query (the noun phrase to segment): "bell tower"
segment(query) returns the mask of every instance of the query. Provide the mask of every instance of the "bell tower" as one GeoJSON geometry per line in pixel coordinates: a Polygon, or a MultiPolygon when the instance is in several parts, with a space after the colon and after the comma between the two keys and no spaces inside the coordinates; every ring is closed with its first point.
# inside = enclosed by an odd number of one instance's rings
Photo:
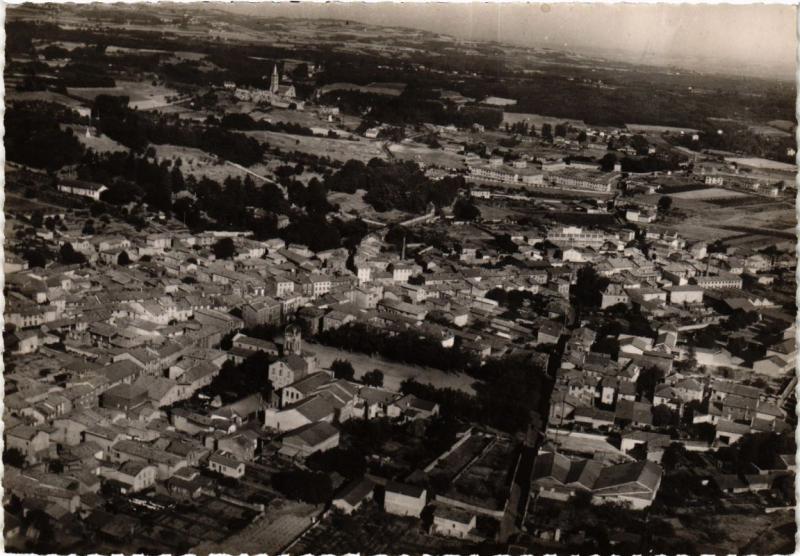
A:
{"type": "Polygon", "coordinates": [[[302,334],[299,326],[295,324],[290,324],[286,329],[284,333],[284,356],[291,354],[297,355],[301,355],[302,349],[302,334]]]}

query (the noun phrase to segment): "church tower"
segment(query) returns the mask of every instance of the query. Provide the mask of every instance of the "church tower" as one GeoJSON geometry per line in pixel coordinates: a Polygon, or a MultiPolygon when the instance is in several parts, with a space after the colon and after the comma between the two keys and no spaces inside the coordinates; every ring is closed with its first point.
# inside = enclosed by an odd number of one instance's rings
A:
{"type": "Polygon", "coordinates": [[[278,94],[279,84],[279,76],[278,71],[277,64],[274,64],[273,70],[270,81],[270,92],[274,94],[278,94]]]}
{"type": "Polygon", "coordinates": [[[284,356],[291,354],[297,355],[301,355],[302,351],[302,336],[300,327],[295,324],[291,324],[285,329],[284,336],[284,356]]]}

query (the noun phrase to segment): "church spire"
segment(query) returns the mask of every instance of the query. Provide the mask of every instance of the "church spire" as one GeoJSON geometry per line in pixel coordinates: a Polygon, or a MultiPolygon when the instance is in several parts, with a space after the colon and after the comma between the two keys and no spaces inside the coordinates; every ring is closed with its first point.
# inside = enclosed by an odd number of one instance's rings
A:
{"type": "Polygon", "coordinates": [[[271,77],[270,84],[270,93],[277,94],[279,86],[279,77],[277,65],[275,63],[271,77]]]}

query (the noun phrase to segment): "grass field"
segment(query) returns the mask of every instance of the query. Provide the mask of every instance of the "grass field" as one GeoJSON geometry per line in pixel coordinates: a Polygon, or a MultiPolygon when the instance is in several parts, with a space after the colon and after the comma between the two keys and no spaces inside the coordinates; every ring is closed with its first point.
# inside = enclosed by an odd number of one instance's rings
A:
{"type": "Polygon", "coordinates": [[[316,355],[322,368],[329,368],[335,359],[345,359],[353,365],[356,379],[378,367],[384,374],[384,387],[390,390],[399,391],[401,382],[409,378],[441,388],[453,388],[474,395],[475,391],[472,386],[474,379],[462,373],[449,373],[433,368],[415,366],[394,362],[360,353],[346,351],[314,343],[305,343],[304,349],[316,355]]]}
{"type": "Polygon", "coordinates": [[[62,124],[61,128],[67,128],[72,129],[75,135],[78,139],[86,148],[91,149],[98,153],[128,152],[128,148],[121,144],[106,136],[101,134],[98,136],[97,131],[93,128],[91,135],[86,136],[86,126],[70,125],[62,124]]]}
{"type": "MultiPolygon", "coordinates": [[[[153,145],[158,159],[175,161],[179,157],[182,161],[181,170],[184,176],[191,175],[198,179],[205,176],[221,183],[228,177],[245,177],[248,173],[228,164],[220,164],[216,157],[199,149],[173,145],[153,145]]],[[[263,164],[256,164],[249,168],[255,173],[269,177],[267,167],[263,164]]]]}
{"type": "Polygon", "coordinates": [[[712,187],[712,188],[684,191],[677,193],[670,193],[670,197],[681,199],[703,200],[708,199],[716,199],[729,198],[746,197],[746,194],[725,189],[712,187]]]}
{"type": "Polygon", "coordinates": [[[318,156],[325,156],[344,162],[351,159],[359,160],[366,162],[375,157],[382,158],[386,157],[381,148],[381,143],[362,138],[358,141],[351,141],[318,137],[309,137],[269,131],[246,131],[245,134],[271,146],[286,151],[297,151],[318,156]]]}
{"type": "Polygon", "coordinates": [[[460,155],[443,151],[439,149],[433,149],[420,145],[390,144],[389,149],[396,158],[403,160],[410,160],[428,165],[449,167],[452,168],[466,168],[463,157],[460,155]]]}
{"type": "Polygon", "coordinates": [[[177,96],[177,91],[160,85],[153,85],[147,82],[117,81],[115,87],[68,88],[68,93],[91,102],[99,95],[104,94],[115,96],[129,96],[129,107],[141,110],[147,110],[157,108],[168,104],[167,97],[177,96]]]}
{"type": "Polygon", "coordinates": [[[83,104],[79,101],[62,94],[50,91],[16,91],[12,89],[7,91],[7,102],[22,101],[41,101],[58,103],[76,110],[82,108],[83,104]]]}

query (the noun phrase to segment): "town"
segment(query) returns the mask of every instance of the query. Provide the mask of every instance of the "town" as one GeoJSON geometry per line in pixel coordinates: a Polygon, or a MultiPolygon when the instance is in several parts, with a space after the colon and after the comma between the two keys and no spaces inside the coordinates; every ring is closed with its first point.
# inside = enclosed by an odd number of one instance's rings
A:
{"type": "Polygon", "coordinates": [[[546,68],[569,95],[645,94],[608,60],[598,76],[532,49],[470,43],[423,31],[351,25],[345,33],[329,20],[255,19],[218,10],[176,6],[22,5],[7,9],[4,369],[4,535],[7,551],[73,553],[644,553],[789,553],[794,545],[796,395],[795,160],[792,86],[755,79],[737,80],[736,117],[722,118],[704,95],[724,78],[642,67],[668,93],[699,99],[691,111],[659,121],[638,107],[625,122],[614,112],[563,116],[531,100],[520,77],[546,68]],[[497,57],[502,49],[505,76],[487,87],[480,70],[497,57]]]}

